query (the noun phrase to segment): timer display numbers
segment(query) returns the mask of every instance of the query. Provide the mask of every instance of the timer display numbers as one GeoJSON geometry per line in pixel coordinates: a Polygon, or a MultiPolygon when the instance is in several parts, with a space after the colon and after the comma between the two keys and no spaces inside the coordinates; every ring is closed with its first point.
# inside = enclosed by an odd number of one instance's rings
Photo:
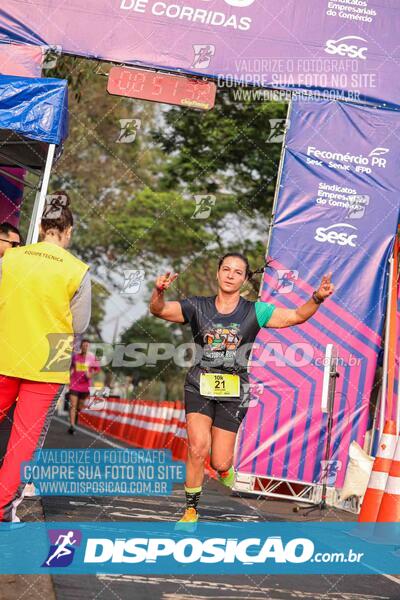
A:
{"type": "Polygon", "coordinates": [[[115,66],[111,68],[108,80],[107,90],[110,94],[157,102],[188,107],[203,110],[210,110],[215,106],[216,88],[215,83],[183,76],[173,75],[141,69],[115,66]]]}

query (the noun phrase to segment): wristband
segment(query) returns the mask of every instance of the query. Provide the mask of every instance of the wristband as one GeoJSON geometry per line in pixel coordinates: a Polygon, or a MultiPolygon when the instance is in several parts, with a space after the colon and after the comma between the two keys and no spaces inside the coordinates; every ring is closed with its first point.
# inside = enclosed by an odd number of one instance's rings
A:
{"type": "Polygon", "coordinates": [[[319,305],[324,302],[324,298],[322,298],[318,297],[317,292],[318,291],[314,291],[312,295],[312,298],[317,305],[319,305]]]}

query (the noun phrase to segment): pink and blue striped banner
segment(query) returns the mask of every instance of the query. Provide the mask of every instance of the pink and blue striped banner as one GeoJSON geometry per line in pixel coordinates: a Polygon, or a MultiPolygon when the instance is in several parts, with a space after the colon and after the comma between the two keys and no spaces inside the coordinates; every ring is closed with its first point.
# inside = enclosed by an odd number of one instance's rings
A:
{"type": "Polygon", "coordinates": [[[329,470],[329,482],[340,487],[344,479],[350,442],[356,440],[362,445],[371,416],[369,402],[381,340],[387,297],[388,261],[392,253],[400,209],[400,171],[396,163],[400,152],[400,115],[396,112],[327,101],[312,101],[293,104],[269,253],[272,262],[264,277],[261,299],[292,310],[307,301],[325,273],[331,271],[336,292],[307,323],[292,328],[264,329],[257,338],[251,368],[252,382],[263,384],[263,393],[256,405],[250,408],[242,428],[237,449],[236,466],[240,472],[310,483],[320,482],[324,464],[324,453],[327,429],[327,414],[321,410],[324,357],[327,344],[332,343],[338,348],[340,376],[336,387],[333,434],[329,470]]]}
{"type": "MultiPolygon", "coordinates": [[[[20,218],[20,210],[23,198],[24,187],[23,183],[6,176],[4,173],[0,173],[0,223],[7,222],[15,226],[18,226],[20,218]]],[[[24,178],[26,172],[25,169],[17,167],[2,167],[2,170],[7,172],[22,179],[24,178]]]]}
{"type": "Polygon", "coordinates": [[[397,296],[397,304],[396,323],[397,341],[395,363],[394,393],[393,411],[391,417],[393,420],[397,420],[397,415],[400,414],[399,402],[400,402],[399,392],[400,366],[400,281],[398,281],[397,296]]]}

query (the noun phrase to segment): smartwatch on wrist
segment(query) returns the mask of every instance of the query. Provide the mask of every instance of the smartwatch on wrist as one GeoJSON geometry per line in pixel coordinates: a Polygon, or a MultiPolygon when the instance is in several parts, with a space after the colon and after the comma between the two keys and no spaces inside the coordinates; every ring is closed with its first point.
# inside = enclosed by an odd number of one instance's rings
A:
{"type": "Polygon", "coordinates": [[[319,305],[323,303],[324,302],[324,298],[320,298],[317,294],[317,291],[314,291],[312,295],[312,298],[317,305],[319,305]]]}

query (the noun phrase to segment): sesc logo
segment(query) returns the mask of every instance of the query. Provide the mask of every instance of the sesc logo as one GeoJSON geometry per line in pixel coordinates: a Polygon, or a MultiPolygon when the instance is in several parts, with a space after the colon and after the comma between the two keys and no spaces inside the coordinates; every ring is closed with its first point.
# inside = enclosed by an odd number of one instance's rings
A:
{"type": "Polygon", "coordinates": [[[334,55],[345,56],[351,58],[366,60],[366,53],[368,49],[366,46],[362,46],[359,42],[368,43],[364,38],[357,36],[346,36],[336,40],[331,39],[326,42],[325,52],[334,55]],[[351,44],[350,41],[355,41],[356,43],[351,44]]]}
{"type": "Polygon", "coordinates": [[[338,232],[337,229],[341,228],[345,228],[357,231],[356,227],[352,225],[344,223],[339,223],[326,227],[318,227],[314,238],[317,242],[324,243],[336,244],[341,246],[345,246],[356,247],[355,240],[357,240],[357,234],[346,231],[338,232]]]}

